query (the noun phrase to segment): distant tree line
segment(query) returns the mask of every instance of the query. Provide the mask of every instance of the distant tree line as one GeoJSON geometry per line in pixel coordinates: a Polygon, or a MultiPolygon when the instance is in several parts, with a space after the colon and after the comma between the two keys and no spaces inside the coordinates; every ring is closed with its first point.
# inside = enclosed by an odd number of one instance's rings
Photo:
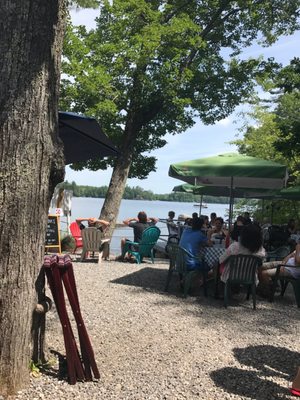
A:
{"type": "MultiPolygon", "coordinates": [[[[167,194],[156,194],[149,190],[145,190],[138,186],[132,187],[126,186],[123,197],[123,199],[142,200],[158,200],[163,201],[186,202],[190,202],[199,203],[200,199],[199,195],[195,195],[191,193],[174,192],[167,194]]],[[[67,180],[66,182],[60,184],[58,186],[73,191],[73,197],[84,197],[101,198],[105,198],[108,186],[104,186],[98,187],[83,185],[77,185],[74,181],[70,184],[67,180]]],[[[227,203],[228,199],[225,197],[220,197],[204,196],[202,200],[206,203],[227,203]]]]}

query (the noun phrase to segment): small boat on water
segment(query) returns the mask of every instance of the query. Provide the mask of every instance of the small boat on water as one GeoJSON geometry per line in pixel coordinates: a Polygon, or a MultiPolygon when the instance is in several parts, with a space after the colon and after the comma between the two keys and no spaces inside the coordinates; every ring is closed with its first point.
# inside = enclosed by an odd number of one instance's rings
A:
{"type": "MultiPolygon", "coordinates": [[[[208,208],[208,205],[206,204],[202,204],[201,208],[208,208]]],[[[199,208],[200,207],[200,203],[196,203],[195,205],[194,203],[194,206],[199,208]]]]}

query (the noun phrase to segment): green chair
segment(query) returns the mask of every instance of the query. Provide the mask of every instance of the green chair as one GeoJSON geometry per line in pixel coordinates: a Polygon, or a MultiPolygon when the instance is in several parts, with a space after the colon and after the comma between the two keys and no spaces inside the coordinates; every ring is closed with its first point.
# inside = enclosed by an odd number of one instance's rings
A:
{"type": "Polygon", "coordinates": [[[207,298],[207,269],[205,268],[202,270],[188,270],[187,267],[186,262],[188,258],[192,259],[197,260],[204,263],[202,259],[194,256],[189,252],[177,244],[173,243],[169,243],[168,246],[169,263],[169,267],[167,279],[165,287],[165,291],[168,291],[169,284],[172,278],[173,272],[177,272],[180,278],[183,282],[182,286],[183,290],[184,297],[186,298],[191,285],[192,279],[197,275],[201,275],[203,280],[203,284],[204,294],[207,298]]]}
{"type": "Polygon", "coordinates": [[[140,243],[135,242],[131,241],[126,241],[122,253],[122,257],[124,258],[127,252],[128,253],[134,256],[137,263],[140,264],[144,257],[150,257],[154,264],[154,253],[153,249],[160,235],[160,229],[155,226],[150,226],[143,231],[142,236],[140,243]]]}
{"type": "Polygon", "coordinates": [[[287,246],[281,246],[276,249],[272,251],[267,252],[266,256],[266,260],[267,262],[272,261],[280,261],[284,259],[291,251],[289,247],[287,246]]]}
{"type": "Polygon", "coordinates": [[[227,262],[229,262],[229,275],[228,279],[225,284],[224,291],[224,304],[225,308],[227,308],[230,291],[232,285],[243,285],[248,286],[247,297],[247,301],[250,296],[250,292],[252,292],[253,305],[253,309],[256,309],[256,272],[258,268],[262,265],[262,258],[252,255],[244,255],[240,254],[230,256],[227,262]]]}
{"type": "Polygon", "coordinates": [[[270,302],[273,302],[275,293],[277,286],[277,282],[280,281],[281,291],[280,295],[283,297],[287,287],[289,283],[291,283],[293,287],[295,297],[296,301],[297,307],[300,308],[300,279],[296,279],[291,277],[280,277],[279,275],[281,266],[284,266],[284,264],[277,265],[277,269],[274,278],[272,278],[273,282],[272,285],[270,298],[270,302]]]}

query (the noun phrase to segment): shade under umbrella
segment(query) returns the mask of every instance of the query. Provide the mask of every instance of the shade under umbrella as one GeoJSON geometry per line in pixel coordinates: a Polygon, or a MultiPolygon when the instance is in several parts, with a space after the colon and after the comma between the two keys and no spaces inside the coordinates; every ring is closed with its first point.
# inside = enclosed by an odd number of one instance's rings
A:
{"type": "Polygon", "coordinates": [[[62,140],[64,144],[65,164],[70,164],[76,162],[85,161],[96,158],[102,158],[106,156],[115,156],[120,154],[110,139],[105,135],[96,119],[69,112],[59,112],[59,136],[62,140]]]}

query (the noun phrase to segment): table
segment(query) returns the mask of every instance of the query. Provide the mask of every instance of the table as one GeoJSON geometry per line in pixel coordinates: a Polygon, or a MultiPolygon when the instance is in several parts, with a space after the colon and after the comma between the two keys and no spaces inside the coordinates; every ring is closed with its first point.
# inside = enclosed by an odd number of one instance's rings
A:
{"type": "Polygon", "coordinates": [[[200,250],[200,255],[210,268],[211,270],[217,263],[218,265],[219,257],[224,253],[226,249],[225,248],[217,247],[206,247],[200,250]]]}

